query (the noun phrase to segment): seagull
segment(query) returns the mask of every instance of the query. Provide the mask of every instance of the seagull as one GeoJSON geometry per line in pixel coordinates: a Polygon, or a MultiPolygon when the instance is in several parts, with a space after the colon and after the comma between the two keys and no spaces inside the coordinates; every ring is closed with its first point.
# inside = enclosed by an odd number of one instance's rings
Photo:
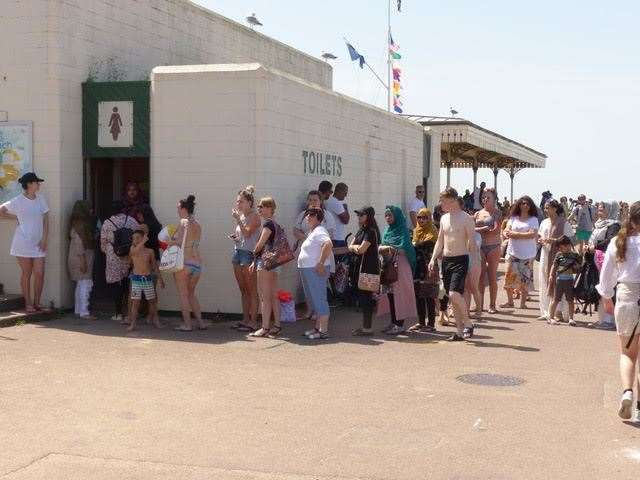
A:
{"type": "Polygon", "coordinates": [[[255,26],[263,26],[263,25],[257,18],[255,13],[252,13],[250,16],[246,17],[246,20],[250,25],[253,30],[255,26]]]}
{"type": "Polygon", "coordinates": [[[459,112],[454,109],[452,108],[454,107],[450,107],[450,112],[452,116],[456,116],[459,112]]]}
{"type": "Polygon", "coordinates": [[[323,52],[323,53],[321,56],[325,61],[338,59],[338,57],[331,53],[325,52],[323,52]]]}

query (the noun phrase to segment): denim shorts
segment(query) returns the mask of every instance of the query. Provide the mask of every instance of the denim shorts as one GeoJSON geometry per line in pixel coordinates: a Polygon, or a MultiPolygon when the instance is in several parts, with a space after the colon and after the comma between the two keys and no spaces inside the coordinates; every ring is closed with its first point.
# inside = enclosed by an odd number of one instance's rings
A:
{"type": "MultiPolygon", "coordinates": [[[[255,264],[256,262],[256,270],[259,271],[268,271],[265,267],[264,262],[261,258],[257,258],[255,264]]],[[[283,267],[279,266],[274,269],[270,270],[270,271],[278,274],[282,272],[282,268],[283,267]]]]}
{"type": "Polygon", "coordinates": [[[234,254],[232,258],[232,264],[244,267],[249,266],[253,263],[254,259],[254,253],[248,250],[235,250],[234,254]]]}

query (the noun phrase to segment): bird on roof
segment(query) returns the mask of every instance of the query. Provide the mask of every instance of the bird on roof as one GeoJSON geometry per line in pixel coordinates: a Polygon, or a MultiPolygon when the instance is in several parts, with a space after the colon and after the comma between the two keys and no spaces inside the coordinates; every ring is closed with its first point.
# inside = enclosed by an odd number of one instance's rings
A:
{"type": "Polygon", "coordinates": [[[338,57],[331,53],[327,52],[323,52],[321,56],[325,61],[338,59],[338,57]]]}
{"type": "Polygon", "coordinates": [[[459,112],[457,111],[452,107],[450,107],[450,113],[452,116],[456,116],[459,112]]]}
{"type": "Polygon", "coordinates": [[[253,30],[255,26],[263,26],[263,24],[257,18],[255,13],[252,13],[250,16],[246,17],[246,21],[247,21],[253,30]]]}

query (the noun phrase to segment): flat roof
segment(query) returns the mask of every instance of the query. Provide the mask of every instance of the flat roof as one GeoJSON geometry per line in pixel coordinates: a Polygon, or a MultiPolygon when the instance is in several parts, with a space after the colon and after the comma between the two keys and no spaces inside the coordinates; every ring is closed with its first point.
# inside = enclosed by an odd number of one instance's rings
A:
{"type": "Polygon", "coordinates": [[[444,117],[421,115],[403,115],[404,117],[416,122],[442,135],[443,152],[453,153],[446,149],[445,145],[455,144],[468,146],[469,155],[456,155],[456,158],[451,160],[455,167],[470,167],[474,161],[482,167],[499,166],[506,162],[517,168],[545,168],[547,155],[523,144],[474,123],[466,119],[457,117],[444,117]],[[482,155],[477,154],[482,151],[482,155]]]}

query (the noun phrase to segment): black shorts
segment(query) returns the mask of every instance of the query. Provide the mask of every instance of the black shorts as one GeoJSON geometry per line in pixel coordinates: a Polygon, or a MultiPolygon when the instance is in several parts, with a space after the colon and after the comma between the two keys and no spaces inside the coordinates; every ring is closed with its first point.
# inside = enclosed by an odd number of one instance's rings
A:
{"type": "Polygon", "coordinates": [[[442,276],[445,292],[457,292],[464,295],[464,288],[469,266],[469,255],[460,255],[462,256],[448,257],[443,257],[442,264],[442,276]]]}
{"type": "Polygon", "coordinates": [[[568,302],[574,302],[574,281],[569,279],[557,279],[556,281],[554,293],[554,302],[561,302],[563,295],[568,302]]]}

